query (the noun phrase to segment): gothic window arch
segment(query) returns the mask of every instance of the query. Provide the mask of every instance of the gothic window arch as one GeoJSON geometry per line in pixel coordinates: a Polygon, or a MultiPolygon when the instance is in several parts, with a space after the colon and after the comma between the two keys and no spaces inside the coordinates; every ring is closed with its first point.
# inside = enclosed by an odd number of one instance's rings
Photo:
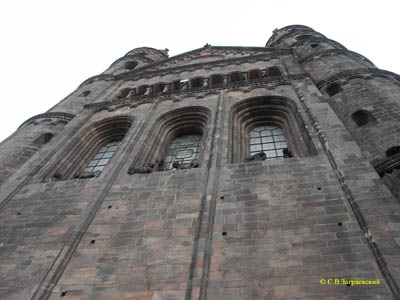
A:
{"type": "Polygon", "coordinates": [[[237,103],[231,108],[230,145],[230,162],[235,163],[252,160],[252,156],[256,155],[255,160],[271,159],[295,156],[296,157],[302,157],[316,154],[316,150],[309,136],[305,130],[303,122],[297,110],[296,104],[289,98],[274,96],[247,99],[237,103]]]}
{"type": "Polygon", "coordinates": [[[125,116],[118,116],[99,121],[80,131],[73,139],[64,151],[64,155],[62,155],[62,160],[57,163],[56,167],[49,171],[44,177],[48,179],[61,180],[76,178],[84,178],[97,177],[111,161],[119,147],[134,121],[133,117],[125,116]]]}
{"type": "Polygon", "coordinates": [[[210,112],[208,108],[197,106],[191,106],[174,110],[159,117],[155,122],[144,145],[129,170],[129,174],[138,173],[149,173],[153,171],[162,171],[174,169],[189,168],[196,167],[201,164],[203,157],[205,145],[205,141],[207,137],[207,128],[210,116],[210,112]]]}

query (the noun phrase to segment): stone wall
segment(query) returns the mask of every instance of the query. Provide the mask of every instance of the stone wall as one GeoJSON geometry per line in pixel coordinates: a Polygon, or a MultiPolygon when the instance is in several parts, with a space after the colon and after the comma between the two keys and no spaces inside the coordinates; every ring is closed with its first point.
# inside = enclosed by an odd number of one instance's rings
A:
{"type": "MultiPolygon", "coordinates": [[[[46,123],[35,125],[28,122],[0,146],[4,181],[0,195],[0,298],[9,299],[203,299],[400,299],[398,283],[400,278],[399,203],[385,186],[370,163],[372,158],[377,158],[395,138],[396,126],[395,96],[398,86],[386,76],[368,80],[352,77],[337,95],[331,96],[326,93],[327,87],[348,59],[367,70],[374,69],[372,64],[356,55],[330,56],[325,62],[333,67],[328,70],[313,67],[305,74],[300,58],[290,49],[215,47],[208,46],[170,59],[159,60],[164,54],[153,49],[149,50],[157,61],[120,74],[126,57],[119,60],[105,73],[87,80],[77,90],[51,109],[50,113],[61,112],[75,116],[55,132],[51,141],[28,155],[24,151],[37,135],[47,130],[46,123]],[[243,157],[232,159],[235,146],[233,124],[242,110],[236,107],[250,108],[261,103],[278,114],[288,114],[279,119],[283,127],[296,125],[289,138],[298,148],[293,157],[243,163],[243,157]],[[85,151],[96,151],[78,140],[98,134],[100,140],[109,132],[95,127],[103,121],[128,116],[132,121],[114,157],[98,177],[82,179],[54,175],[78,144],[76,172],[88,162],[85,151]],[[172,130],[179,130],[180,126],[201,129],[203,137],[199,164],[197,168],[163,171],[147,166],[161,159],[172,130]],[[265,69],[278,66],[282,74],[250,80],[244,74],[239,81],[223,81],[216,85],[178,86],[168,91],[133,96],[121,95],[121,89],[194,78],[210,78],[215,74],[225,75],[265,69]],[[355,128],[350,116],[354,109],[374,106],[373,114],[380,126],[355,128]],[[347,286],[342,280],[379,280],[380,284],[347,286]],[[270,99],[280,99],[284,109],[268,106],[270,99]],[[6,157],[14,152],[16,156],[9,170],[6,157]],[[146,167],[143,172],[131,172],[135,167],[146,167]]],[[[314,42],[326,38],[308,27],[299,26],[284,29],[275,33],[269,44],[278,48],[307,45],[308,36],[298,41],[297,36],[308,34],[314,42]]],[[[256,112],[248,110],[247,122],[277,121],[273,112],[261,120],[256,112]]],[[[345,49],[334,41],[326,40],[323,47],[345,49]]],[[[298,53],[306,57],[314,53],[302,47],[298,53]]],[[[126,56],[139,55],[135,49],[126,56]]]]}

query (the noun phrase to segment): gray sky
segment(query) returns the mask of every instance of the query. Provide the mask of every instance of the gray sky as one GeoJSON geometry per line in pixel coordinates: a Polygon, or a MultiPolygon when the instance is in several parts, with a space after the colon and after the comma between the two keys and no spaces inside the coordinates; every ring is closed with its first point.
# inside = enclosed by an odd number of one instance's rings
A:
{"type": "Polygon", "coordinates": [[[0,2],[0,19],[1,41],[0,54],[1,82],[0,141],[14,132],[21,123],[32,116],[45,112],[73,91],[85,80],[104,71],[110,64],[130,50],[138,47],[145,46],[161,49],[168,48],[171,56],[202,47],[207,43],[216,46],[264,46],[274,29],[294,24],[303,24],[311,27],[348,48],[367,57],[379,68],[400,74],[400,40],[398,36],[398,16],[400,1],[353,1],[349,0],[323,1],[267,1],[204,0],[198,1],[160,1],[86,0],[74,1],[17,0],[7,1],[0,2]]]}

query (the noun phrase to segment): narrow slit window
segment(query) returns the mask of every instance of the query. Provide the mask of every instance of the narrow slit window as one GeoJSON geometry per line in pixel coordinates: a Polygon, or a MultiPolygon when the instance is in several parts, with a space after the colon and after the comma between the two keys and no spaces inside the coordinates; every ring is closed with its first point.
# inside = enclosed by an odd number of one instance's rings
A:
{"type": "Polygon", "coordinates": [[[250,156],[254,155],[258,153],[264,152],[266,154],[266,158],[269,159],[284,158],[283,149],[287,148],[286,140],[284,135],[282,129],[276,126],[266,126],[259,126],[252,129],[249,134],[250,146],[250,156]]]}
{"type": "Polygon", "coordinates": [[[85,169],[84,172],[90,172],[88,173],[95,172],[100,171],[100,173],[109,162],[117,150],[121,142],[122,141],[114,141],[103,146],[98,150],[96,154],[85,169]]]}
{"type": "Polygon", "coordinates": [[[195,160],[199,159],[200,150],[200,146],[202,138],[202,134],[186,134],[178,137],[174,139],[171,143],[169,147],[166,155],[164,159],[163,170],[169,170],[173,169],[173,163],[178,162],[182,164],[186,163],[190,163],[195,160]]]}

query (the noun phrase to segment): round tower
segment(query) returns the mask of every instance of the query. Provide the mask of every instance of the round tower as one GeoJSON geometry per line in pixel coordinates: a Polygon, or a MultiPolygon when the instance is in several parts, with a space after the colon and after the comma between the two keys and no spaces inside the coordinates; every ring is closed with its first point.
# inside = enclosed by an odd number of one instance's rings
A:
{"type": "Polygon", "coordinates": [[[348,50],[343,46],[308,27],[299,25],[291,25],[275,31],[272,37],[268,41],[265,47],[282,48],[292,48],[297,61],[311,78],[344,124],[348,129],[366,156],[381,175],[386,171],[390,171],[395,167],[400,166],[400,82],[400,77],[396,74],[378,69],[368,59],[357,53],[348,50]]]}
{"type": "Polygon", "coordinates": [[[132,50],[127,53],[122,57],[115,61],[103,74],[111,74],[116,75],[127,72],[132,71],[136,69],[152,63],[160,61],[168,58],[168,49],[162,50],[158,50],[153,48],[147,47],[139,47],[141,48],[136,48],[132,50]]]}

